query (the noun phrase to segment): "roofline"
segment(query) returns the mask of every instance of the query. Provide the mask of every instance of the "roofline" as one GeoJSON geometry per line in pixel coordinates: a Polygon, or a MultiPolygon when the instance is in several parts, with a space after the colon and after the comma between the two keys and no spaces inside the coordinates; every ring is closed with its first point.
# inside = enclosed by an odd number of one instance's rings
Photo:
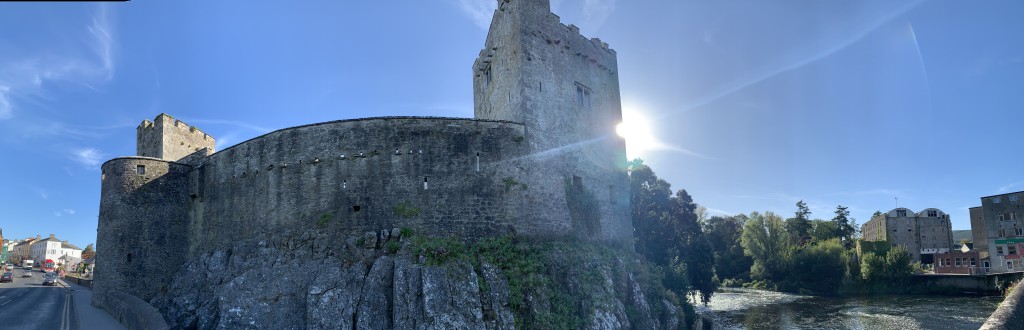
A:
{"type": "Polygon", "coordinates": [[[1009,195],[1011,194],[1024,193],[1024,191],[1016,191],[1018,192],[1013,192],[1001,194],[986,196],[979,197],[982,198],[986,198],[1000,196],[1009,195]]]}
{"type": "Polygon", "coordinates": [[[257,136],[241,142],[237,143],[222,150],[218,150],[214,153],[207,156],[207,158],[226,151],[251,141],[257,140],[276,133],[293,130],[301,128],[340,123],[347,122],[353,122],[379,120],[434,120],[480,122],[498,123],[524,125],[523,123],[505,120],[481,119],[475,118],[453,117],[427,116],[380,116],[376,117],[354,118],[307,124],[279,129],[257,136]]]}

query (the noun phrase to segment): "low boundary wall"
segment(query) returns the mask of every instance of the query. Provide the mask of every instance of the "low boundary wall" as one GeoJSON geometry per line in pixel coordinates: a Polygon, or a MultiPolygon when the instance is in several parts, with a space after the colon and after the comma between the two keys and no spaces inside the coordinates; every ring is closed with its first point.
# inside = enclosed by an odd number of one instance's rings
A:
{"type": "Polygon", "coordinates": [[[111,290],[103,293],[93,291],[92,305],[105,310],[115,319],[128,329],[162,330],[170,328],[157,309],[145,301],[137,297],[127,294],[111,290]]]}
{"type": "Polygon", "coordinates": [[[996,310],[986,321],[980,329],[987,330],[1020,329],[1024,329],[1024,280],[1017,283],[996,310]]]}

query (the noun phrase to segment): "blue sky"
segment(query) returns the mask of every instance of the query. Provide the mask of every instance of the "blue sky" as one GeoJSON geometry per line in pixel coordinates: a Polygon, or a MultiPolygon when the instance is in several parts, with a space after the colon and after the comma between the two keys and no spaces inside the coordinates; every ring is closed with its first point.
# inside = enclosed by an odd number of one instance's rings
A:
{"type": "MultiPolygon", "coordinates": [[[[788,1],[552,0],[553,11],[589,37],[600,37],[618,51],[621,92],[627,122],[645,118],[657,143],[630,149],[677,189],[684,188],[715,215],[770,210],[790,216],[798,199],[808,201],[815,218],[830,218],[837,203],[848,206],[860,224],[874,211],[903,206],[916,210],[934,206],[952,214],[954,229],[969,229],[967,207],[979,205],[979,197],[1024,189],[1019,132],[1024,118],[1024,3],[1017,1],[960,2],[956,1],[788,1]]],[[[482,46],[494,0],[385,1],[138,1],[126,3],[0,3],[0,91],[0,226],[8,239],[53,234],[81,246],[95,241],[100,185],[99,165],[109,158],[135,154],[135,126],[163,111],[196,126],[218,139],[218,150],[278,128],[323,121],[385,115],[472,116],[471,64],[482,46]]]]}

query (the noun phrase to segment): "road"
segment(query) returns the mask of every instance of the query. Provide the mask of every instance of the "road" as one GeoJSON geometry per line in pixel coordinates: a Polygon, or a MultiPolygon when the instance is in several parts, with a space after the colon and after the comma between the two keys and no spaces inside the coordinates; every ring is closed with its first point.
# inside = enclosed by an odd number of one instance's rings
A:
{"type": "Polygon", "coordinates": [[[0,325],[7,329],[57,329],[61,330],[78,329],[77,315],[71,292],[59,285],[53,286],[42,286],[43,273],[36,270],[28,271],[16,268],[13,272],[15,276],[13,283],[0,283],[0,325]],[[26,273],[30,273],[32,277],[21,277],[26,273]]]}

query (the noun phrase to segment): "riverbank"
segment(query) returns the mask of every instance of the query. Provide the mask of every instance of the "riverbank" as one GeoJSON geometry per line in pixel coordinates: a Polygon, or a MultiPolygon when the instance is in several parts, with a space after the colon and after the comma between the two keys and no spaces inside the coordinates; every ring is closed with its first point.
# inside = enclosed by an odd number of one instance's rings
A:
{"type": "Polygon", "coordinates": [[[730,329],[749,329],[772,328],[805,329],[839,328],[856,329],[978,329],[1002,300],[1002,296],[972,296],[958,297],[946,295],[873,295],[851,296],[817,296],[792,294],[752,289],[725,288],[713,296],[707,307],[698,307],[697,312],[714,323],[715,328],[730,329]]]}

